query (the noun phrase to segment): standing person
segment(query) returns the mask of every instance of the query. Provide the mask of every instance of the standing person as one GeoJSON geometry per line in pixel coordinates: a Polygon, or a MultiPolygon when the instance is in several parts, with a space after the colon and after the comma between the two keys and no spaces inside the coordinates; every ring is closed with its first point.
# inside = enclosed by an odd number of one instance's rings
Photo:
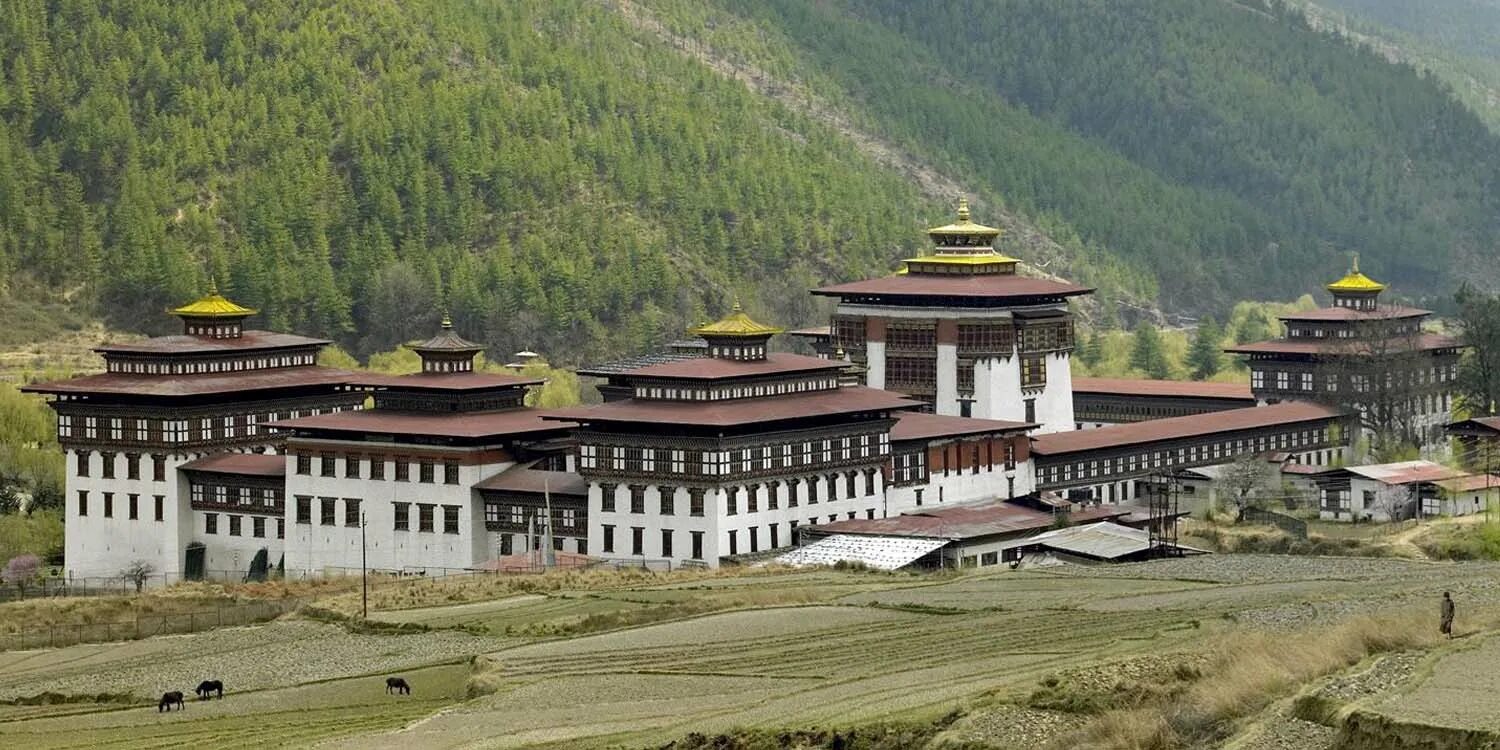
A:
{"type": "Polygon", "coordinates": [[[1455,612],[1455,606],[1449,592],[1444,591],[1441,604],[1441,611],[1440,632],[1450,639],[1452,638],[1452,629],[1455,612]]]}

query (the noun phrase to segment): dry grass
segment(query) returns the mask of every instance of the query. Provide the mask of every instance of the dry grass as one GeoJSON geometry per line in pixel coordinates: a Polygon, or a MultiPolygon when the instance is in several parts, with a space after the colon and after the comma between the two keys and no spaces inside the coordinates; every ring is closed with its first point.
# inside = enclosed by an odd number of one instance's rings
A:
{"type": "Polygon", "coordinates": [[[1210,655],[1201,675],[1178,692],[1151,705],[1106,712],[1077,732],[1056,740],[1050,747],[1098,750],[1171,750],[1202,746],[1231,735],[1237,720],[1250,716],[1309,682],[1351,666],[1373,654],[1434,646],[1439,638],[1432,613],[1425,611],[1393,616],[1358,618],[1324,629],[1292,635],[1250,632],[1223,641],[1210,655]]]}
{"type": "MultiPolygon", "coordinates": [[[[786,573],[785,567],[768,566],[757,568],[686,569],[667,572],[655,572],[637,568],[569,570],[535,574],[480,574],[438,579],[408,579],[379,587],[370,591],[369,606],[371,610],[388,611],[487,601],[521,594],[566,591],[597,591],[668,584],[729,577],[773,576],[786,573]]],[[[346,615],[359,611],[360,598],[357,588],[351,592],[328,597],[319,602],[320,606],[346,615]]]]}
{"type": "Polygon", "coordinates": [[[0,633],[42,630],[47,628],[125,622],[143,615],[170,615],[203,612],[256,600],[311,599],[357,589],[358,579],[302,582],[275,581],[260,583],[225,584],[201,582],[175,584],[169,587],[150,589],[139,595],[38,598],[0,604],[0,633]]]}

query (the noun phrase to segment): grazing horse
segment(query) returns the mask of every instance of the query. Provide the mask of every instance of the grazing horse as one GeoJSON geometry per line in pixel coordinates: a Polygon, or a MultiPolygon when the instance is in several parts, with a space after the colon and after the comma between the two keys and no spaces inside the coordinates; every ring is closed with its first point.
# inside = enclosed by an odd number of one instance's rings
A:
{"type": "Polygon", "coordinates": [[[388,694],[393,693],[410,695],[411,691],[411,687],[404,678],[398,677],[390,677],[386,679],[386,691],[388,694]]]}
{"type": "Polygon", "coordinates": [[[163,694],[159,702],[158,708],[158,712],[166,711],[170,711],[174,704],[179,710],[185,710],[184,698],[182,691],[171,691],[163,694]]]}
{"type": "Polygon", "coordinates": [[[198,685],[195,691],[201,700],[208,699],[212,694],[216,692],[218,698],[223,699],[223,685],[221,681],[217,680],[205,680],[198,685]]]}

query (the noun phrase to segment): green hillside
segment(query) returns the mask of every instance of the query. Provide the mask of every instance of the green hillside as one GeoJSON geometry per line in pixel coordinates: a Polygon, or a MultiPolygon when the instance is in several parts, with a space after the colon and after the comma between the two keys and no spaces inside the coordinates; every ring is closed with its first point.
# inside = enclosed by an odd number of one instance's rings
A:
{"type": "Polygon", "coordinates": [[[819,318],[806,286],[885,271],[920,247],[922,227],[947,218],[947,199],[961,190],[1010,229],[1018,254],[1101,288],[1106,313],[1140,306],[1222,314],[1236,298],[1297,297],[1361,250],[1367,267],[1415,298],[1445,296],[1460,273],[1500,281],[1486,263],[1500,219],[1494,163],[1500,141],[1434,82],[1313,30],[1279,6],[1176,0],[868,0],[384,0],[241,0],[199,4],[159,0],[8,0],[0,10],[0,272],[58,289],[119,327],[160,331],[160,310],[201,290],[211,275],[276,327],[327,335],[364,354],[425,333],[447,306],[463,330],[504,352],[532,347],[562,364],[637,349],[668,339],[741,295],[754,311],[789,325],[819,318]]]}

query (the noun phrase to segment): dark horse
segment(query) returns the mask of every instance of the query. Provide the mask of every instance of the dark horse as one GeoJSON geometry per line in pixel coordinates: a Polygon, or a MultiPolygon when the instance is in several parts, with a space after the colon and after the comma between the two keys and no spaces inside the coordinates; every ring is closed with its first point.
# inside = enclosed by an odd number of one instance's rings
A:
{"type": "Polygon", "coordinates": [[[184,698],[182,691],[171,691],[163,694],[159,702],[158,708],[158,712],[166,711],[170,711],[173,705],[180,709],[185,709],[184,698]]]}
{"type": "Polygon", "coordinates": [[[223,685],[221,681],[217,680],[205,680],[198,685],[195,691],[201,700],[210,698],[211,694],[217,693],[217,697],[222,699],[223,695],[223,685]]]}
{"type": "Polygon", "coordinates": [[[404,678],[398,677],[390,677],[386,679],[386,691],[388,694],[393,693],[410,695],[411,691],[411,687],[404,678]]]}

